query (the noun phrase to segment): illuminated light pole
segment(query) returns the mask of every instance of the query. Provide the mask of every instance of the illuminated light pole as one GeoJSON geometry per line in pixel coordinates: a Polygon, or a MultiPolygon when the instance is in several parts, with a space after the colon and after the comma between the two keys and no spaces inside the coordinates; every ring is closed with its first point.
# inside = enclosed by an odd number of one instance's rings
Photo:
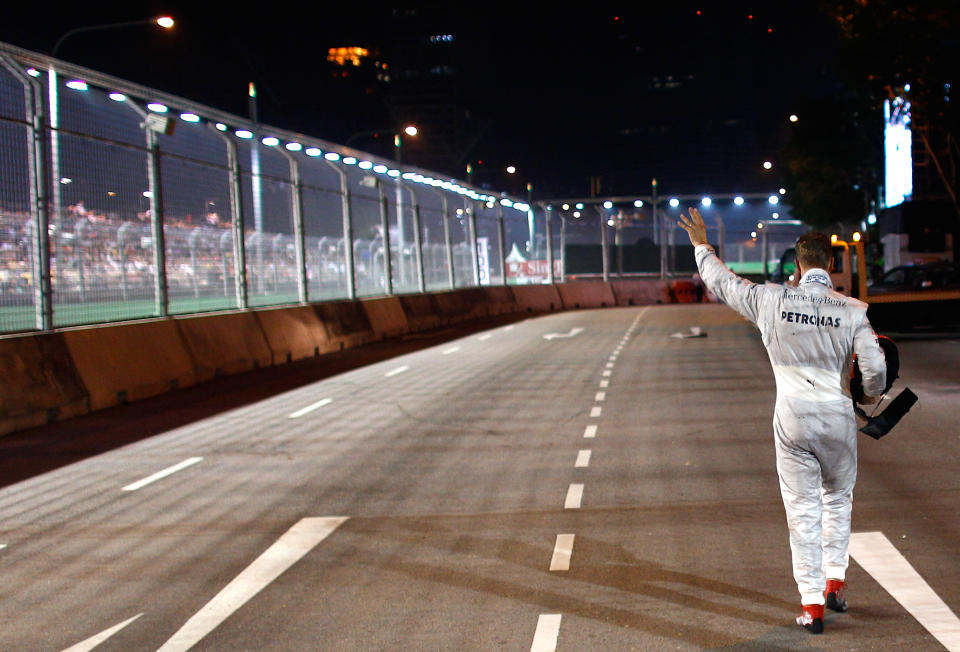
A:
{"type": "MultiPolygon", "coordinates": [[[[50,62],[48,70],[48,113],[47,117],[50,136],[50,163],[52,179],[60,179],[58,96],[58,77],[54,63],[50,62]]],[[[154,24],[169,31],[176,23],[171,16],[161,16],[152,18],[87,26],[71,29],[58,38],[51,51],[50,56],[55,58],[64,41],[77,34],[89,32],[154,24]]],[[[51,202],[53,207],[57,238],[62,236],[62,195],[59,185],[53,184],[51,202]]],[[[54,261],[56,268],[56,278],[62,280],[62,256],[57,255],[54,261]]]]}

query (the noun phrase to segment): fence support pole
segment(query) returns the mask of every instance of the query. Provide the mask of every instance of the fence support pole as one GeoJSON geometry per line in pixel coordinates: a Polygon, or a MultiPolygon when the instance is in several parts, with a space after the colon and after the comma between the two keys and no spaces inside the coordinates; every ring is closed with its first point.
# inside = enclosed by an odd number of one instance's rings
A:
{"type": "Polygon", "coordinates": [[[506,256],[507,258],[505,232],[503,208],[498,202],[496,205],[496,211],[498,230],[498,251],[502,273],[502,285],[507,286],[507,265],[506,256]]]}
{"type": "Polygon", "coordinates": [[[388,296],[393,294],[392,273],[392,261],[391,242],[389,230],[388,201],[382,181],[377,178],[376,182],[379,196],[382,238],[382,243],[384,251],[384,286],[385,292],[388,296]]]}
{"type": "Polygon", "coordinates": [[[342,219],[344,239],[344,263],[346,270],[347,298],[353,301],[356,297],[356,276],[354,264],[353,239],[353,226],[349,187],[346,172],[332,162],[327,160],[326,163],[339,175],[341,184],[342,219]]]}
{"type": "Polygon", "coordinates": [[[240,167],[236,144],[233,140],[210,125],[211,129],[222,138],[227,148],[229,179],[230,205],[232,218],[231,223],[235,264],[235,288],[238,306],[241,310],[249,307],[246,273],[246,254],[243,225],[244,221],[240,167]]]}
{"type": "Polygon", "coordinates": [[[295,251],[297,271],[298,299],[301,304],[308,304],[308,283],[306,261],[306,252],[303,213],[302,177],[299,164],[295,157],[285,150],[277,150],[288,159],[292,188],[292,213],[295,244],[295,251]]]}
{"type": "Polygon", "coordinates": [[[37,329],[45,331],[53,329],[53,309],[50,267],[50,251],[48,202],[50,197],[49,178],[46,168],[47,141],[44,137],[46,130],[46,121],[40,83],[24,73],[21,68],[0,55],[0,63],[23,84],[25,103],[25,120],[27,124],[27,145],[31,222],[35,237],[31,238],[33,286],[35,317],[34,322],[37,329]]]}
{"type": "MultiPolygon", "coordinates": [[[[551,216],[552,208],[542,205],[545,219],[545,235],[547,242],[548,274],[548,281],[551,285],[556,283],[554,268],[554,251],[552,237],[552,231],[551,216]]],[[[531,206],[530,212],[533,216],[533,209],[531,206]]]]}
{"type": "Polygon", "coordinates": [[[607,225],[605,221],[605,212],[602,206],[596,206],[599,216],[599,221],[601,233],[602,265],[602,278],[604,282],[609,282],[609,261],[608,240],[607,225]]]}
{"type": "Polygon", "coordinates": [[[467,214],[468,222],[473,278],[473,283],[475,287],[480,287],[479,255],[477,237],[476,212],[472,204],[465,197],[464,202],[464,209],[467,214]]]}

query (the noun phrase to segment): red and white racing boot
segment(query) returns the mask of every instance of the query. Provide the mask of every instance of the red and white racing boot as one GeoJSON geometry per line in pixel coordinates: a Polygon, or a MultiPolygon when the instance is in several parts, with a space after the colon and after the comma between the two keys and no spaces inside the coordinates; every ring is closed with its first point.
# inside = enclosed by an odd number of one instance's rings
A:
{"type": "Polygon", "coordinates": [[[841,612],[845,612],[848,607],[845,597],[845,582],[841,580],[831,579],[827,579],[826,584],[825,594],[826,607],[834,611],[841,612]]]}
{"type": "Polygon", "coordinates": [[[802,614],[796,618],[796,622],[812,633],[819,634],[823,632],[824,626],[823,620],[824,614],[824,605],[802,605],[802,614]]]}

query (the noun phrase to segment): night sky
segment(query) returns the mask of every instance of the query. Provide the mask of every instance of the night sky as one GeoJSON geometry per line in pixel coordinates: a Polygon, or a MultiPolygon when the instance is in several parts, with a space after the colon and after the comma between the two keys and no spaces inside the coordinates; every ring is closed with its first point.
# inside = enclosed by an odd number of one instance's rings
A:
{"type": "MultiPolygon", "coordinates": [[[[778,180],[760,167],[764,158],[774,158],[790,127],[787,117],[800,102],[831,92],[834,82],[830,25],[811,3],[692,3],[681,0],[623,11],[583,2],[573,8],[517,3],[451,8],[449,4],[297,3],[259,3],[253,12],[240,3],[127,3],[120,8],[107,4],[57,4],[53,12],[4,9],[0,41],[45,53],[71,28],[171,14],[178,22],[170,34],[148,26],[80,34],[65,41],[57,55],[63,59],[240,115],[247,115],[247,82],[257,82],[260,121],[342,144],[355,132],[379,128],[392,119],[382,97],[331,79],[325,60],[329,46],[359,45],[388,51],[396,37],[393,9],[418,6],[428,31],[453,34],[457,103],[468,111],[474,131],[463,160],[483,160],[474,182],[517,193],[531,180],[536,197],[587,196],[591,177],[599,177],[601,194],[646,194],[655,175],[664,193],[737,192],[767,191],[778,186],[778,180]],[[510,178],[501,171],[510,162],[521,172],[510,178]]],[[[440,171],[465,179],[461,168],[440,171]]],[[[411,160],[417,164],[418,151],[411,147],[411,160]]]]}

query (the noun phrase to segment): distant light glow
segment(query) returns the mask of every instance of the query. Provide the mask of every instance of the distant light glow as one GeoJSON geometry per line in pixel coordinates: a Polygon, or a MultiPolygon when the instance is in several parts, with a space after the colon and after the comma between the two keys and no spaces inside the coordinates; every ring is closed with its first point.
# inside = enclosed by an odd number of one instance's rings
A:
{"type": "Polygon", "coordinates": [[[174,26],[175,22],[173,18],[169,16],[162,16],[157,18],[155,22],[157,25],[166,29],[170,29],[174,26]]]}
{"type": "Polygon", "coordinates": [[[754,238],[758,237],[757,236],[757,232],[756,231],[752,231],[751,233],[751,237],[754,238]]]}
{"type": "Polygon", "coordinates": [[[573,213],[573,217],[575,218],[579,218],[581,217],[581,213],[578,211],[574,211],[573,213]]]}
{"type": "Polygon", "coordinates": [[[678,207],[679,205],[679,200],[676,198],[671,198],[669,201],[669,205],[674,208],[678,207]]]}
{"type": "Polygon", "coordinates": [[[305,155],[312,157],[318,157],[323,153],[321,149],[315,147],[305,148],[305,155]]]}
{"type": "Polygon", "coordinates": [[[253,133],[248,130],[237,130],[235,133],[236,136],[243,139],[250,139],[253,137],[253,133]]]}
{"type": "Polygon", "coordinates": [[[111,92],[108,96],[112,101],[119,102],[123,102],[127,100],[127,96],[122,93],[116,92],[111,92]]]}
{"type": "Polygon", "coordinates": [[[513,203],[511,199],[505,198],[500,199],[500,204],[506,207],[512,207],[513,203]]]}
{"type": "Polygon", "coordinates": [[[279,139],[275,137],[265,137],[261,139],[263,145],[271,147],[279,145],[279,139]]]}
{"type": "Polygon", "coordinates": [[[734,199],[734,204],[737,206],[741,206],[743,205],[745,200],[742,196],[736,196],[734,199]]]}
{"type": "Polygon", "coordinates": [[[202,119],[198,115],[191,113],[183,113],[180,115],[180,119],[186,122],[194,123],[198,123],[202,119]]]}
{"type": "Polygon", "coordinates": [[[871,225],[873,225],[877,223],[877,219],[876,214],[872,213],[868,215],[867,219],[867,223],[871,225]]]}
{"type": "Polygon", "coordinates": [[[576,207],[577,210],[583,210],[584,208],[584,204],[582,203],[577,203],[575,207],[576,207]]]}
{"type": "Polygon", "coordinates": [[[62,185],[66,185],[70,183],[72,183],[72,179],[67,177],[63,177],[59,180],[62,185]]]}
{"type": "Polygon", "coordinates": [[[779,192],[780,195],[784,195],[786,193],[786,189],[781,187],[778,192],[779,192]]]}
{"type": "Polygon", "coordinates": [[[771,205],[775,205],[779,203],[779,197],[776,195],[771,195],[768,197],[768,201],[771,205]]]}
{"type": "Polygon", "coordinates": [[[791,114],[789,117],[789,121],[793,123],[796,123],[798,120],[798,116],[795,114],[791,114]]]}
{"type": "Polygon", "coordinates": [[[854,232],[853,235],[853,241],[858,243],[861,239],[861,234],[858,232],[854,232]]]}
{"type": "Polygon", "coordinates": [[[712,204],[712,199],[709,197],[703,197],[701,200],[701,205],[705,207],[710,207],[712,204]]]}
{"type": "Polygon", "coordinates": [[[157,113],[167,113],[169,108],[160,103],[153,102],[148,104],[147,103],[147,108],[151,111],[157,113]]]}
{"type": "Polygon", "coordinates": [[[612,218],[607,221],[607,225],[611,227],[615,226],[615,222],[612,218]]]}
{"type": "Polygon", "coordinates": [[[387,173],[389,177],[396,178],[398,178],[401,174],[399,170],[395,169],[389,169],[387,173]]]}
{"type": "Polygon", "coordinates": [[[606,209],[610,209],[613,207],[613,203],[610,201],[606,201],[603,203],[603,207],[606,209]]]}
{"type": "Polygon", "coordinates": [[[772,162],[770,161],[764,161],[763,164],[763,168],[767,170],[770,170],[773,166],[772,162]]]}
{"type": "Polygon", "coordinates": [[[151,198],[153,197],[153,193],[151,191],[147,190],[142,192],[142,196],[146,198],[151,198]]]}
{"type": "Polygon", "coordinates": [[[228,127],[223,123],[216,123],[215,128],[219,131],[223,132],[227,131],[228,127]]]}
{"type": "Polygon", "coordinates": [[[897,206],[913,195],[912,157],[911,103],[903,96],[884,101],[884,148],[885,182],[884,203],[886,207],[897,206]]]}
{"type": "Polygon", "coordinates": [[[302,144],[295,142],[289,142],[285,144],[285,149],[292,152],[297,152],[302,150],[303,148],[302,144]]]}
{"type": "Polygon", "coordinates": [[[570,208],[569,204],[564,203],[561,208],[566,211],[570,208]]]}
{"type": "Polygon", "coordinates": [[[642,207],[644,204],[645,203],[641,200],[635,200],[634,202],[634,206],[638,208],[642,207]]]}
{"type": "Polygon", "coordinates": [[[774,212],[773,214],[772,212],[772,218],[775,219],[779,219],[780,215],[778,212],[774,212]]]}
{"type": "Polygon", "coordinates": [[[324,156],[325,159],[331,161],[338,161],[340,160],[340,156],[338,153],[334,152],[327,152],[324,156]]]}
{"type": "Polygon", "coordinates": [[[512,165],[510,165],[506,167],[506,169],[507,173],[512,174],[516,173],[516,167],[512,165]]]}
{"type": "Polygon", "coordinates": [[[832,234],[831,237],[831,243],[836,243],[838,239],[838,237],[836,234],[832,234]]]}
{"type": "Polygon", "coordinates": [[[376,165],[373,169],[375,173],[378,173],[383,174],[388,172],[388,170],[387,166],[381,164],[380,165],[376,165]]]}
{"type": "Polygon", "coordinates": [[[417,136],[419,132],[417,127],[413,125],[408,125],[403,131],[409,136],[417,136]]]}
{"type": "Polygon", "coordinates": [[[361,161],[358,166],[359,168],[364,170],[368,170],[373,168],[373,163],[369,161],[361,161]]]}
{"type": "Polygon", "coordinates": [[[82,91],[88,91],[88,86],[86,82],[82,80],[69,80],[65,85],[69,88],[73,90],[82,91]]]}
{"type": "Polygon", "coordinates": [[[26,70],[27,74],[33,77],[39,77],[41,73],[35,68],[31,67],[26,70]]]}
{"type": "Polygon", "coordinates": [[[357,160],[355,157],[349,156],[344,158],[343,158],[342,162],[346,165],[353,165],[357,164],[357,160]]]}

